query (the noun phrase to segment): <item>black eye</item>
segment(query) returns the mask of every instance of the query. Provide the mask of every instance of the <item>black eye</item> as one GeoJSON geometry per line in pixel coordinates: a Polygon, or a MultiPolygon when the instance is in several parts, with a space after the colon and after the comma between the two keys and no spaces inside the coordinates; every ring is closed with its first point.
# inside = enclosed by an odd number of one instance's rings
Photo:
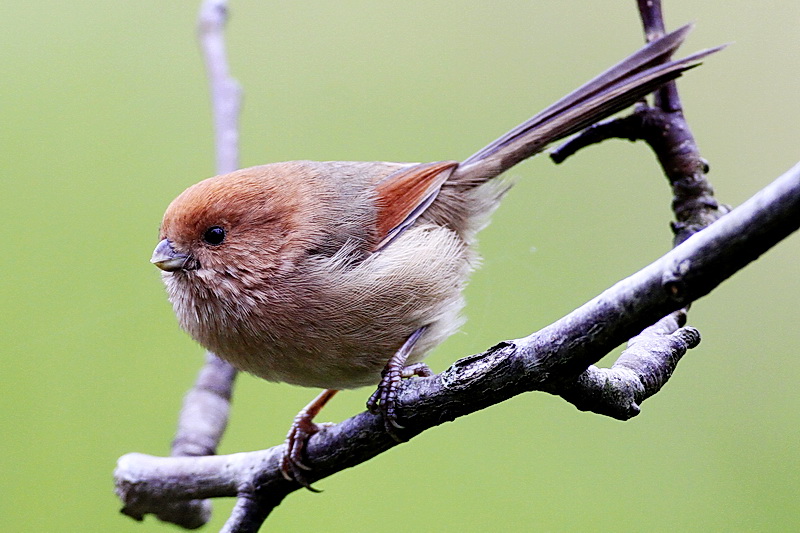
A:
{"type": "Polygon", "coordinates": [[[225,230],[218,226],[213,226],[208,228],[203,235],[203,241],[211,245],[219,245],[224,241],[225,237],[225,230]]]}

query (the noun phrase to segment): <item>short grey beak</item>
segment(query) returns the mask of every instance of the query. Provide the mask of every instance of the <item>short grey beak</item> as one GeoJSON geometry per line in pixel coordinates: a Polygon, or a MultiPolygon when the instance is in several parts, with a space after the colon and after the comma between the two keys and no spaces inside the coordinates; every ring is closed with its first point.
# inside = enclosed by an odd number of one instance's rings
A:
{"type": "Polygon", "coordinates": [[[189,255],[177,252],[171,243],[168,239],[164,239],[159,242],[154,251],[150,261],[159,268],[165,271],[175,271],[185,267],[189,263],[190,257],[189,255]]]}

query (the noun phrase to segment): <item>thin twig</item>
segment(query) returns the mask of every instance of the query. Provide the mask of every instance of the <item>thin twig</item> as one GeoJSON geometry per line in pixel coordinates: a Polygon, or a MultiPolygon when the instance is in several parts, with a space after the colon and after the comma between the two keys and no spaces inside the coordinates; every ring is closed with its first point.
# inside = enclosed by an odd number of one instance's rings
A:
{"type": "MultiPolygon", "coordinates": [[[[204,56],[210,87],[216,151],[216,165],[218,173],[230,172],[238,168],[238,121],[241,104],[241,90],[237,82],[230,77],[225,49],[224,28],[227,17],[226,0],[205,0],[200,7],[197,25],[197,35],[204,56]]],[[[215,454],[228,422],[232,390],[237,372],[230,364],[207,351],[205,363],[199,374],[194,386],[186,395],[179,417],[176,435],[172,443],[171,456],[176,457],[208,456],[215,454]]],[[[175,502],[156,513],[160,520],[189,528],[197,528],[209,521],[211,514],[211,503],[200,498],[175,502]]],[[[143,516],[136,502],[126,502],[123,513],[140,520],[143,516]]]]}
{"type": "MultiPolygon", "coordinates": [[[[709,168],[706,160],[701,157],[696,141],[685,118],[675,81],[667,83],[655,93],[654,106],[638,105],[632,115],[601,123],[591,127],[551,152],[551,158],[558,164],[582,148],[610,138],[622,138],[630,140],[645,140],[656,155],[673,191],[672,207],[677,219],[672,225],[674,235],[674,244],[678,244],[710,224],[726,213],[729,209],[714,198],[713,189],[706,177],[709,168]]],[[[657,38],[665,33],[661,4],[660,0],[637,0],[647,42],[657,38]]]]}
{"type": "Polygon", "coordinates": [[[255,499],[252,493],[240,494],[228,520],[220,531],[220,533],[257,533],[261,527],[266,517],[264,513],[265,506],[259,500],[255,499]]]}
{"type": "MultiPolygon", "coordinates": [[[[661,4],[661,0],[637,0],[637,4],[645,35],[646,42],[650,42],[657,39],[666,33],[661,4]]],[[[676,82],[668,82],[661,87],[654,93],[655,107],[667,112],[680,111],[682,108],[677,88],[676,82]]]]}
{"type": "Polygon", "coordinates": [[[238,123],[241,105],[242,91],[237,81],[230,76],[226,52],[224,29],[228,12],[226,0],[204,0],[199,11],[198,22],[198,37],[203,53],[210,87],[214,125],[217,168],[219,174],[231,172],[239,168],[239,151],[238,146],[239,132],[238,123]]]}
{"type": "MultiPolygon", "coordinates": [[[[241,105],[241,91],[238,83],[230,77],[225,49],[224,27],[227,20],[226,0],[204,0],[199,11],[197,27],[198,39],[203,51],[209,82],[212,105],[218,173],[230,172],[238,168],[238,122],[241,105]]],[[[177,449],[185,452],[180,455],[213,455],[227,425],[232,388],[237,372],[230,364],[220,359],[211,352],[207,352],[205,365],[201,371],[194,388],[187,395],[180,418],[178,435],[173,443],[173,452],[177,449]],[[186,451],[190,445],[180,443],[188,441],[200,449],[186,451]]]]}
{"type": "MultiPolygon", "coordinates": [[[[728,211],[727,207],[720,205],[713,196],[713,189],[705,177],[709,166],[700,155],[696,142],[684,116],[676,82],[670,80],[655,92],[653,106],[638,104],[632,114],[595,124],[551,153],[553,160],[558,164],[580,149],[610,138],[646,141],[657,157],[673,191],[672,208],[675,214],[673,247],[716,220],[728,211]]],[[[552,390],[580,408],[624,419],[639,414],[639,403],[661,389],[660,380],[643,381],[642,376],[636,369],[648,367],[656,362],[662,368],[659,377],[668,378],[686,350],[700,342],[699,333],[694,328],[679,330],[678,321],[685,322],[685,310],[674,317],[666,317],[655,327],[648,328],[629,343],[629,347],[611,369],[588,368],[577,380],[556,385],[552,390]],[[666,333],[661,331],[665,324],[672,325],[666,333]]],[[[665,27],[660,0],[638,0],[638,6],[646,40],[650,42],[665,35],[665,27]]]]}

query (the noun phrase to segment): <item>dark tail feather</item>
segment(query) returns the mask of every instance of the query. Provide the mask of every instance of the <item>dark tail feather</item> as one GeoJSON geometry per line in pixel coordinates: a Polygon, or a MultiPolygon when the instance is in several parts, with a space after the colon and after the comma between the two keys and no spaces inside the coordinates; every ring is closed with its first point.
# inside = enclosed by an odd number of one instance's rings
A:
{"type": "Polygon", "coordinates": [[[698,66],[703,58],[720,50],[723,46],[698,52],[679,60],[665,62],[684,40],[693,25],[687,25],[648,44],[630,56],[491,143],[465,160],[454,172],[448,181],[452,183],[481,183],[503,172],[519,162],[540,152],[548,145],[575,133],[633,104],[665,83],[678,77],[685,71],[698,66]]]}

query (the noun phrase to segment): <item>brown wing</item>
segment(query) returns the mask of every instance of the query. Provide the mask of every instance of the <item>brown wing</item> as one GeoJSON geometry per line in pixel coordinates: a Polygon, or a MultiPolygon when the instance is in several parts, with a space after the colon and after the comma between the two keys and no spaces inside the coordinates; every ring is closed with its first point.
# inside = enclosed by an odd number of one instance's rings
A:
{"type": "Polygon", "coordinates": [[[378,243],[373,251],[378,251],[386,247],[416,220],[436,198],[441,187],[459,164],[454,161],[443,161],[432,163],[419,164],[399,170],[388,176],[376,185],[376,194],[378,243]]]}

